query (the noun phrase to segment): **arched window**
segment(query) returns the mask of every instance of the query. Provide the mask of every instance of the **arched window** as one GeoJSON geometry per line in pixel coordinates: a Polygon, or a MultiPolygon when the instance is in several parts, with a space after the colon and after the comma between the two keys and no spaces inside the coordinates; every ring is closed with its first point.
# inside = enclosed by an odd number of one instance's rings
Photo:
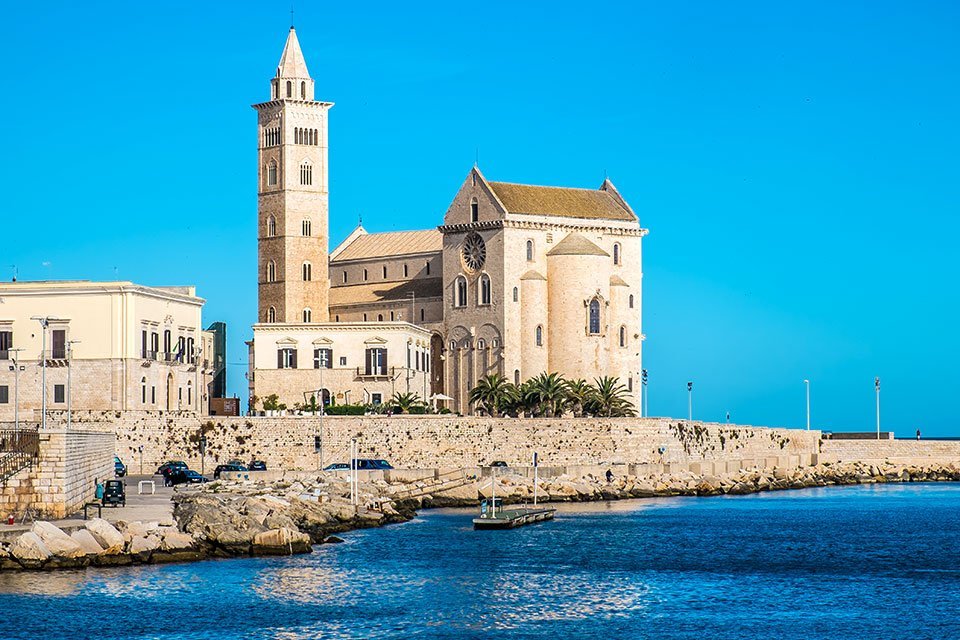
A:
{"type": "Polygon", "coordinates": [[[347,283],[348,281],[348,276],[347,271],[343,271],[342,274],[342,281],[343,283],[347,283]]]}
{"type": "Polygon", "coordinates": [[[188,381],[187,384],[187,402],[188,406],[192,406],[192,381],[188,381]]]}
{"type": "Polygon", "coordinates": [[[267,218],[267,236],[272,237],[276,236],[276,218],[272,215],[267,218]]]}
{"type": "Polygon", "coordinates": [[[466,278],[462,276],[458,276],[455,282],[455,292],[454,307],[465,307],[467,304],[467,283],[466,278]]]}
{"type": "Polygon", "coordinates": [[[620,265],[621,261],[620,250],[620,243],[615,243],[613,247],[613,261],[614,265],[620,265]]]}
{"type": "Polygon", "coordinates": [[[420,313],[420,321],[423,322],[425,318],[425,309],[423,308],[421,308],[420,313]]]}
{"type": "Polygon", "coordinates": [[[335,316],[335,322],[340,322],[340,319],[338,314],[336,315],[335,316]]]}
{"type": "Polygon", "coordinates": [[[302,312],[302,318],[304,323],[310,323],[312,320],[312,310],[309,308],[304,308],[302,312]]]}
{"type": "Polygon", "coordinates": [[[600,334],[600,303],[597,298],[593,298],[589,304],[589,320],[588,333],[591,335],[596,335],[600,334]]]}
{"type": "Polygon", "coordinates": [[[628,299],[628,304],[629,308],[634,308],[634,296],[635,295],[631,294],[628,299]]]}
{"type": "Polygon", "coordinates": [[[276,322],[276,309],[271,306],[267,312],[267,322],[272,323],[276,322]]]}
{"type": "Polygon", "coordinates": [[[273,186],[277,185],[278,179],[277,169],[277,165],[276,161],[272,160],[268,163],[267,174],[267,183],[269,186],[273,186]]]}
{"type": "Polygon", "coordinates": [[[312,222],[308,219],[302,221],[302,236],[312,236],[312,222]]]}
{"type": "Polygon", "coordinates": [[[365,267],[363,270],[363,281],[367,281],[368,279],[368,271],[365,267]]]}
{"type": "Polygon", "coordinates": [[[363,320],[365,323],[368,319],[367,313],[363,313],[363,320]]]}
{"type": "Polygon", "coordinates": [[[535,342],[536,346],[543,346],[543,330],[542,325],[537,325],[535,332],[535,342]]]}
{"type": "Polygon", "coordinates": [[[451,339],[450,346],[450,351],[452,351],[456,350],[456,342],[452,340],[451,339]]]}
{"type": "Polygon", "coordinates": [[[486,274],[482,274],[480,280],[480,305],[490,305],[492,296],[491,291],[491,282],[489,276],[486,274]]]}
{"type": "Polygon", "coordinates": [[[392,310],[390,313],[390,320],[393,321],[395,320],[395,314],[392,310]]]}
{"type": "Polygon", "coordinates": [[[621,326],[619,330],[619,347],[627,347],[627,335],[625,326],[621,326]]]}
{"type": "Polygon", "coordinates": [[[147,401],[146,398],[147,391],[146,378],[142,376],[141,381],[141,398],[142,404],[146,404],[147,401]]]}
{"type": "Polygon", "coordinates": [[[403,267],[403,274],[404,278],[408,277],[408,265],[404,264],[403,267]]]}
{"type": "Polygon", "coordinates": [[[386,279],[387,277],[387,268],[385,264],[383,267],[382,265],[382,275],[383,279],[386,279]]]}
{"type": "Polygon", "coordinates": [[[478,340],[477,344],[477,348],[478,350],[482,350],[486,348],[486,344],[484,340],[482,338],[478,340]]]}
{"type": "Polygon", "coordinates": [[[382,322],[383,320],[383,314],[378,314],[378,321],[382,322]]]}
{"type": "Polygon", "coordinates": [[[513,290],[513,302],[518,302],[519,296],[519,292],[518,287],[514,287],[513,290]]]}
{"type": "Polygon", "coordinates": [[[532,240],[526,240],[526,257],[527,261],[534,261],[534,245],[532,240]]]}
{"type": "Polygon", "coordinates": [[[276,281],[276,262],[272,260],[267,263],[266,277],[267,281],[271,283],[276,281]]]}
{"type": "Polygon", "coordinates": [[[306,186],[312,185],[312,166],[309,161],[304,161],[300,167],[300,184],[306,186]]]}
{"type": "Polygon", "coordinates": [[[312,266],[310,262],[304,262],[302,265],[302,275],[303,281],[312,281],[312,266]]]}
{"type": "Polygon", "coordinates": [[[473,198],[470,206],[471,212],[471,222],[478,222],[479,218],[479,207],[477,199],[473,198]]]}
{"type": "Polygon", "coordinates": [[[287,80],[286,85],[286,97],[291,99],[292,95],[292,82],[287,80]]]}
{"type": "Polygon", "coordinates": [[[426,275],[430,275],[430,263],[428,260],[425,264],[425,273],[426,275]]]}
{"type": "Polygon", "coordinates": [[[306,85],[305,81],[301,81],[301,99],[306,99],[306,85]]]}
{"type": "Polygon", "coordinates": [[[520,373],[519,369],[518,369],[514,371],[514,384],[516,385],[520,385],[520,373]]]}
{"type": "Polygon", "coordinates": [[[313,146],[317,146],[319,142],[319,132],[316,128],[313,131],[313,146]]]}

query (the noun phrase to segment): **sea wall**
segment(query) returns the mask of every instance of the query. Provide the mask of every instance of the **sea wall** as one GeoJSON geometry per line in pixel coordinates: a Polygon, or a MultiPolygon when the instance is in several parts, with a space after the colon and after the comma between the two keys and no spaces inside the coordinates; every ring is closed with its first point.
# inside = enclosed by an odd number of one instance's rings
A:
{"type": "Polygon", "coordinates": [[[887,460],[902,464],[924,464],[930,462],[950,463],[955,462],[960,463],[960,441],[916,440],[905,439],[901,440],[891,440],[887,439],[875,440],[858,439],[854,440],[837,440],[827,439],[822,442],[821,447],[822,460],[826,462],[843,462],[860,461],[873,462],[887,460]]]}
{"type": "Polygon", "coordinates": [[[203,435],[208,443],[202,465],[206,471],[231,459],[265,461],[269,468],[306,469],[348,460],[351,440],[356,439],[360,458],[384,458],[397,468],[475,468],[499,459],[511,466],[528,466],[534,451],[544,466],[651,464],[694,469],[698,465],[714,468],[793,467],[817,463],[821,432],[681,421],[657,418],[595,418],[527,419],[441,416],[283,417],[209,417],[151,412],[73,412],[75,425],[117,434],[117,452],[135,474],[142,468],[148,474],[167,459],[183,459],[194,469],[201,469],[200,444],[203,435]],[[315,438],[320,437],[321,452],[314,451],[315,438]]]}
{"type": "Polygon", "coordinates": [[[3,482],[0,492],[0,515],[5,516],[12,512],[17,518],[28,508],[34,510],[35,516],[53,519],[62,518],[77,511],[94,498],[96,481],[113,477],[114,468],[113,461],[116,439],[112,432],[79,430],[49,429],[39,433],[39,457],[31,467],[25,469],[3,482]]]}

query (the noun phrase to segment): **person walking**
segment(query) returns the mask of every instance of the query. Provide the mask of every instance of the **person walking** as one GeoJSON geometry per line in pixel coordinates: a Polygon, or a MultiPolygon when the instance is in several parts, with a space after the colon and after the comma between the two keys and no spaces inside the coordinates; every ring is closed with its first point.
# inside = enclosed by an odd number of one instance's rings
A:
{"type": "Polygon", "coordinates": [[[921,438],[921,432],[919,428],[916,431],[916,439],[919,441],[921,438]]]}
{"type": "Polygon", "coordinates": [[[608,469],[606,473],[606,479],[608,483],[612,483],[613,477],[613,475],[612,470],[608,469]]]}

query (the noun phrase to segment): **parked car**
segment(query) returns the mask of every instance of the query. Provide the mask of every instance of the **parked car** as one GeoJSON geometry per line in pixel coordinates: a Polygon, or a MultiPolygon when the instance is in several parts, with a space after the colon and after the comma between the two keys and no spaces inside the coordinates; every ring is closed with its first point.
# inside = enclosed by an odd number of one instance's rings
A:
{"type": "Polygon", "coordinates": [[[168,461],[159,467],[156,473],[158,475],[163,475],[165,476],[169,474],[171,470],[178,469],[187,469],[188,465],[182,461],[168,461]]]}
{"type": "Polygon", "coordinates": [[[193,484],[200,483],[204,483],[210,481],[206,477],[194,470],[186,469],[183,473],[185,477],[185,482],[193,484]]]}
{"type": "Polygon", "coordinates": [[[122,480],[107,480],[104,487],[103,496],[101,501],[104,506],[110,505],[117,506],[125,506],[125,486],[122,480]]]}
{"type": "Polygon", "coordinates": [[[497,461],[493,461],[490,466],[493,467],[503,468],[508,467],[507,463],[504,461],[499,460],[497,461]]]}
{"type": "Polygon", "coordinates": [[[116,477],[123,477],[127,475],[127,467],[118,456],[115,456],[114,464],[115,466],[115,473],[116,477]]]}
{"type": "Polygon", "coordinates": [[[268,469],[264,461],[253,460],[249,466],[249,471],[264,471],[268,469]]]}
{"type": "Polygon", "coordinates": [[[214,479],[218,479],[221,477],[221,473],[225,471],[230,472],[238,472],[247,471],[248,469],[244,466],[240,464],[233,464],[229,463],[227,464],[223,464],[216,467],[213,475],[214,479]]]}
{"type": "MultiPolygon", "coordinates": [[[[384,459],[356,459],[356,468],[360,470],[386,470],[393,469],[392,465],[384,459]]],[[[346,463],[332,463],[323,469],[328,471],[351,470],[351,464],[346,463]]]]}

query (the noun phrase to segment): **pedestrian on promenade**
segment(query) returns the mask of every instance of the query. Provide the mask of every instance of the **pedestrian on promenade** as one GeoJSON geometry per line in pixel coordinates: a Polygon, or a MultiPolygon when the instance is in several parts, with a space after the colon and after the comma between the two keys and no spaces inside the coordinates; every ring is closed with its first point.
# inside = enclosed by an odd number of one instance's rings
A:
{"type": "Polygon", "coordinates": [[[921,438],[921,432],[919,428],[918,428],[916,432],[916,439],[919,441],[921,438]]]}
{"type": "Polygon", "coordinates": [[[613,479],[613,475],[612,470],[608,469],[606,472],[606,479],[608,483],[611,483],[613,479]]]}

